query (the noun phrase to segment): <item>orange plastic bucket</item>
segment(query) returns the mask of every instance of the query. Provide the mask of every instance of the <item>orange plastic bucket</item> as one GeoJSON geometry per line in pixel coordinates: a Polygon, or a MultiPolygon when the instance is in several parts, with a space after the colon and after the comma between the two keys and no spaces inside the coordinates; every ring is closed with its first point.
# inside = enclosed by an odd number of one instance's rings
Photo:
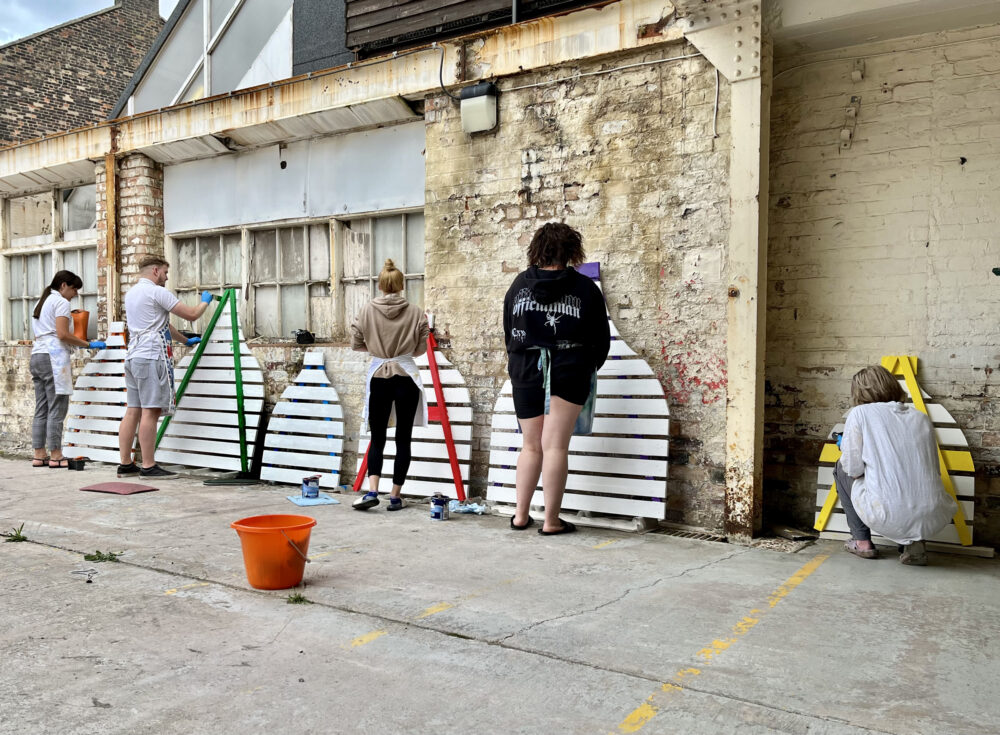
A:
{"type": "Polygon", "coordinates": [[[88,340],[88,332],[90,311],[82,310],[77,309],[71,312],[73,325],[74,336],[82,340],[88,340]]]}
{"type": "Polygon", "coordinates": [[[299,515],[261,515],[242,519],[232,523],[231,527],[237,531],[241,541],[246,573],[249,584],[254,588],[272,590],[291,588],[301,583],[307,558],[311,529],[318,522],[311,517],[299,515]]]}

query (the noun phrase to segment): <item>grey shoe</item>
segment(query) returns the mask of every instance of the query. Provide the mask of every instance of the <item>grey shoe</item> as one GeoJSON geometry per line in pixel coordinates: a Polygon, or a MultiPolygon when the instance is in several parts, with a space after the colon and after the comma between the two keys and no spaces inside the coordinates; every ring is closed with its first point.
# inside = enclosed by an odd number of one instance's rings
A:
{"type": "Polygon", "coordinates": [[[177,478],[179,474],[167,470],[155,463],[151,468],[141,468],[139,474],[141,478],[150,478],[162,480],[173,479],[177,478]]]}
{"type": "Polygon", "coordinates": [[[905,546],[902,553],[899,558],[900,563],[905,565],[922,566],[926,566],[928,562],[927,560],[926,547],[924,541],[918,541],[905,546]]]}
{"type": "Polygon", "coordinates": [[[379,500],[377,492],[369,492],[353,502],[352,507],[356,510],[365,510],[379,505],[379,500]]]}
{"type": "Polygon", "coordinates": [[[858,540],[854,539],[850,539],[845,544],[845,548],[848,552],[865,559],[874,559],[878,558],[878,552],[876,548],[868,549],[861,549],[858,545],[858,540]]]}
{"type": "Polygon", "coordinates": [[[127,465],[119,465],[117,469],[117,477],[121,478],[122,477],[138,475],[140,474],[140,467],[133,462],[127,465]]]}

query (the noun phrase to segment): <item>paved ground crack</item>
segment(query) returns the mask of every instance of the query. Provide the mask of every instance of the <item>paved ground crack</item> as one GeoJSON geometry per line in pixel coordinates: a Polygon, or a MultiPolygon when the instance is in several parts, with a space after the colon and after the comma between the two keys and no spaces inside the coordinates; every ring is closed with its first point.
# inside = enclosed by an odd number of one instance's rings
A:
{"type": "Polygon", "coordinates": [[[732,558],[749,552],[750,548],[736,550],[727,555],[696,566],[690,567],[676,574],[661,577],[649,583],[642,585],[625,589],[622,593],[611,599],[592,607],[560,615],[534,622],[518,630],[499,638],[497,642],[502,644],[514,637],[524,634],[540,626],[553,622],[572,618],[592,613],[621,601],[634,592],[650,589],[666,581],[672,580],[726,561],[732,558]]]}

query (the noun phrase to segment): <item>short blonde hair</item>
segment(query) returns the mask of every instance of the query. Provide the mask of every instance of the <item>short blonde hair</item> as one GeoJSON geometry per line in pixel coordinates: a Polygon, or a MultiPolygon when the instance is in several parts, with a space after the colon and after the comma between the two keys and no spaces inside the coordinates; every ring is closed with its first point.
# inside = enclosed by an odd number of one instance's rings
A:
{"type": "Polygon", "coordinates": [[[378,286],[381,291],[386,294],[393,294],[403,291],[404,285],[404,274],[396,268],[393,260],[387,258],[378,280],[378,286]]]}
{"type": "Polygon", "coordinates": [[[905,394],[898,381],[889,371],[880,365],[872,365],[861,370],[852,377],[851,396],[852,404],[856,406],[865,404],[895,401],[903,401],[905,394]]]}

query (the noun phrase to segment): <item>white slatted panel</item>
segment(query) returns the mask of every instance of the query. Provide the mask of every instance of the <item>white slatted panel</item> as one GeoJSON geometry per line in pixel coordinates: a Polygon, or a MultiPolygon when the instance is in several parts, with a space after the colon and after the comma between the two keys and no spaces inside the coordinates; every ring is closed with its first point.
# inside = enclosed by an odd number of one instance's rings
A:
{"type": "Polygon", "coordinates": [[[265,439],[265,448],[261,480],[299,485],[304,477],[319,474],[321,487],[335,488],[339,485],[343,442],[342,412],[337,391],[330,383],[324,368],[324,353],[319,350],[312,350],[305,353],[302,370],[286,388],[272,413],[265,439]]]}
{"type": "MultiPolygon", "coordinates": [[[[156,451],[156,462],[231,471],[241,469],[233,344],[239,344],[241,359],[241,375],[243,382],[248,465],[253,455],[256,431],[263,406],[263,375],[259,364],[247,347],[241,330],[234,334],[228,303],[206,344],[201,358],[156,451]]],[[[175,368],[175,382],[178,389],[193,358],[193,353],[182,359],[175,368]]]]}
{"type": "MultiPolygon", "coordinates": [[[[442,423],[431,421],[427,427],[414,427],[412,436],[410,468],[402,492],[410,496],[429,496],[439,492],[447,497],[458,498],[446,446],[442,423]]],[[[469,459],[471,452],[472,418],[471,398],[463,377],[439,350],[435,355],[464,488],[468,493],[469,459]]],[[[393,462],[395,457],[394,427],[388,430],[379,490],[387,493],[392,487],[393,462]]],[[[415,360],[419,367],[427,404],[429,408],[437,405],[427,356],[423,355],[415,360]]],[[[370,434],[364,433],[360,436],[358,470],[370,442],[370,434]]]]}
{"type": "Polygon", "coordinates": [[[64,427],[63,446],[67,457],[85,456],[92,460],[118,464],[120,460],[118,445],[119,424],[126,411],[126,389],[124,373],[124,362],[126,354],[124,336],[124,322],[112,322],[109,326],[110,335],[106,341],[107,348],[99,351],[87,362],[81,374],[76,380],[64,427]]]}
{"type": "MultiPolygon", "coordinates": [[[[928,414],[934,424],[936,437],[939,445],[944,448],[968,450],[968,443],[956,421],[941,404],[925,402],[928,414]]],[[[973,526],[975,507],[974,476],[953,474],[951,478],[971,536],[974,530],[973,526]]],[[[850,538],[849,529],[839,498],[822,534],[821,538],[850,538]]],[[[816,511],[814,516],[818,519],[833,482],[833,465],[821,464],[818,469],[816,511]]],[[[925,540],[946,544],[961,545],[956,526],[952,521],[937,534],[925,540]]],[[[908,397],[912,397],[904,379],[898,382],[908,397]]],[[[842,432],[845,426],[842,422],[835,425],[833,432],[842,432]]],[[[920,387],[921,396],[928,402],[931,397],[920,387]]],[[[873,537],[880,538],[874,531],[873,537]]]]}
{"type": "MultiPolygon", "coordinates": [[[[661,385],[649,365],[623,341],[608,315],[612,339],[608,359],[598,373],[598,395],[592,436],[572,436],[569,448],[569,472],[562,507],[565,511],[578,511],[602,515],[665,519],[668,463],[669,411],[661,385]]],[[[487,497],[495,503],[515,504],[515,467],[522,440],[513,405],[511,383],[507,380],[495,405],[492,421],[491,448],[487,497]]],[[[544,497],[540,487],[533,496],[532,505],[544,506],[544,497]]]]}

